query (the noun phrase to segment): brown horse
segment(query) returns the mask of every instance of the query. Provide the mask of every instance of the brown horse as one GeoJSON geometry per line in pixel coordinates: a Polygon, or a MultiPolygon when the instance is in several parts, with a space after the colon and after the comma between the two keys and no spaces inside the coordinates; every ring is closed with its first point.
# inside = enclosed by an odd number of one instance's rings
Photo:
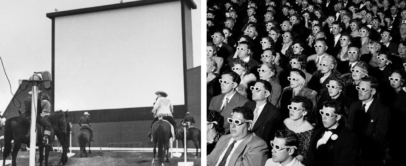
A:
{"type": "MultiPolygon", "coordinates": [[[[30,139],[28,135],[30,128],[30,121],[23,117],[17,116],[19,117],[14,117],[7,120],[4,127],[4,144],[3,161],[3,165],[5,165],[5,161],[11,151],[12,146],[11,141],[14,140],[14,145],[12,153],[12,166],[16,166],[16,159],[17,155],[22,143],[29,145],[30,143],[30,139]]],[[[67,161],[67,154],[69,138],[66,136],[69,130],[69,125],[67,125],[67,112],[58,111],[51,115],[49,119],[53,127],[50,137],[50,144],[52,143],[55,135],[57,132],[57,136],[63,148],[64,153],[62,155],[60,163],[65,164],[67,161]],[[60,134],[64,132],[66,134],[60,134]],[[66,158],[63,158],[65,154],[66,158]]],[[[42,162],[44,159],[44,147],[45,149],[45,165],[48,165],[48,159],[49,153],[53,148],[50,146],[46,146],[43,142],[43,138],[42,127],[37,127],[40,129],[37,133],[37,137],[39,150],[39,158],[40,166],[42,166],[42,162]]]]}
{"type": "Polygon", "coordinates": [[[88,126],[82,126],[78,134],[78,139],[80,150],[80,157],[82,157],[82,153],[86,154],[85,155],[86,158],[87,156],[86,145],[88,145],[89,149],[89,155],[91,152],[90,148],[91,146],[90,141],[91,137],[90,130],[86,127],[88,126]]]}
{"type": "Polygon", "coordinates": [[[152,162],[154,163],[156,152],[156,146],[158,146],[158,165],[163,165],[165,152],[166,154],[166,162],[169,162],[169,145],[171,134],[171,124],[168,122],[161,119],[160,119],[153,124],[152,129],[152,137],[154,145],[153,152],[154,158],[152,162]]]}
{"type": "MultiPolygon", "coordinates": [[[[192,127],[190,129],[189,127],[186,133],[187,135],[186,140],[189,141],[193,141],[194,145],[196,149],[196,152],[195,157],[198,157],[198,150],[200,147],[201,143],[200,141],[201,137],[201,132],[198,128],[192,127]]],[[[184,130],[181,126],[180,128],[179,126],[176,139],[182,141],[182,146],[184,146],[184,130]]],[[[187,145],[187,142],[186,143],[187,145]]]]}

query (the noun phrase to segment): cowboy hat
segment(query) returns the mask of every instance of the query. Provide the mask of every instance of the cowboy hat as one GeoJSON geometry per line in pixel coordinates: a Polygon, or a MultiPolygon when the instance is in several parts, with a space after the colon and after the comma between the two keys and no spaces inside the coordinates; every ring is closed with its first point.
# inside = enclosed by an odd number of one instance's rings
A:
{"type": "Polygon", "coordinates": [[[164,97],[167,97],[168,96],[166,92],[160,91],[155,92],[156,95],[160,95],[164,97]]]}
{"type": "Polygon", "coordinates": [[[84,115],[91,115],[87,112],[85,112],[84,115]]]}

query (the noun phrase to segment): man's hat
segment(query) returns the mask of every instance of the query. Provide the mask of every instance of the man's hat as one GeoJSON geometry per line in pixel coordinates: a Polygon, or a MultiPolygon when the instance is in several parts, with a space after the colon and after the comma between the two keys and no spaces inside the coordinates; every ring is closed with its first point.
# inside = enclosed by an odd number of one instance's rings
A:
{"type": "Polygon", "coordinates": [[[84,115],[91,115],[87,112],[85,112],[84,115]]]}
{"type": "Polygon", "coordinates": [[[158,94],[164,97],[167,97],[168,96],[166,92],[160,91],[158,91],[154,94],[158,95],[158,94]]]}

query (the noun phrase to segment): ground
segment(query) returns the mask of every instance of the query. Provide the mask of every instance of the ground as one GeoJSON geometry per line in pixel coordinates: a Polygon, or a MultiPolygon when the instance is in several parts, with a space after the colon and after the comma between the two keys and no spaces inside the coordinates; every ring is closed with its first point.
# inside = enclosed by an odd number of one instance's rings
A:
{"type": "MultiPolygon", "coordinates": [[[[148,152],[130,152],[108,151],[94,151],[86,158],[79,158],[79,154],[78,151],[73,151],[76,155],[70,158],[69,158],[68,162],[65,166],[94,166],[92,165],[99,166],[135,166],[133,165],[142,166],[151,166],[151,163],[153,154],[148,152]]],[[[17,164],[19,166],[24,166],[29,165],[29,152],[25,151],[21,151],[18,153],[17,164]]],[[[54,166],[58,165],[61,153],[57,152],[51,152],[49,162],[49,166],[54,166]]],[[[195,166],[200,166],[201,158],[194,158],[194,153],[188,153],[188,158],[187,158],[189,162],[193,161],[195,166]]],[[[183,158],[174,158],[176,157],[168,159],[171,161],[168,163],[163,163],[167,166],[177,166],[177,162],[183,162],[183,158]]],[[[6,159],[11,160],[11,155],[6,159]]],[[[39,165],[38,163],[35,165],[39,165]]],[[[1,159],[2,161],[2,154],[1,159]]]]}

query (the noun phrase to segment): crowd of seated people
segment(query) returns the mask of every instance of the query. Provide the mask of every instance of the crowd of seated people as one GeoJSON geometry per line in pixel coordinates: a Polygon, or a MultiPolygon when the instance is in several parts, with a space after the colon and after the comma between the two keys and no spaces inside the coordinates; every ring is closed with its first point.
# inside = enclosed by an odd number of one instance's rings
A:
{"type": "Polygon", "coordinates": [[[357,165],[364,166],[391,166],[404,165],[406,152],[406,0],[207,0],[207,98],[208,118],[207,143],[208,150],[207,162],[208,166],[232,166],[239,165],[260,166],[283,165],[294,166],[298,165],[315,166],[357,165]]]}

